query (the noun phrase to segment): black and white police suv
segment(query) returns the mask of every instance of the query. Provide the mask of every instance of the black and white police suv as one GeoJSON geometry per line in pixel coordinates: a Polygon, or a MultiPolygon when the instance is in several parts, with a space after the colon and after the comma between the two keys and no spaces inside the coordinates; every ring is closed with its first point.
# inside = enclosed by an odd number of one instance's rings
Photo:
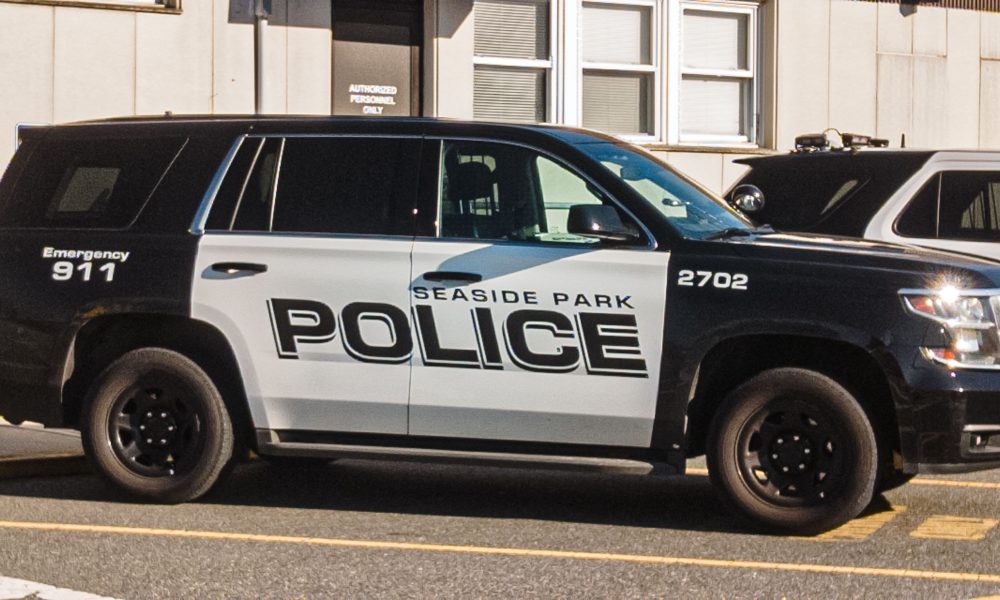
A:
{"type": "Polygon", "coordinates": [[[779,230],[855,237],[904,244],[913,244],[1000,260],[1000,151],[956,151],[885,149],[886,140],[873,140],[867,136],[843,134],[841,146],[833,146],[825,133],[798,137],[796,151],[786,154],[737,160],[751,167],[725,197],[756,222],[766,223],[779,230]]]}
{"type": "Polygon", "coordinates": [[[313,118],[163,118],[82,123],[30,130],[0,184],[0,413],[9,419],[79,426],[95,469],[120,489],[164,503],[199,498],[247,447],[266,458],[380,457],[548,466],[640,466],[662,473],[683,473],[686,457],[707,453],[713,481],[738,511],[770,529],[813,533],[856,516],[876,494],[914,474],[1000,467],[1000,265],[895,246],[768,233],[645,152],[610,137],[574,129],[425,120],[313,118]]]}

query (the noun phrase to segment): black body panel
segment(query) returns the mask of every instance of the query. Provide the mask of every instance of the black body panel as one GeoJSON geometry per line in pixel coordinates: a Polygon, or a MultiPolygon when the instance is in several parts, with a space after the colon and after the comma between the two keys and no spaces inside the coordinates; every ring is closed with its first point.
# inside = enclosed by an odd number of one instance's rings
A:
{"type": "Polygon", "coordinates": [[[879,151],[865,152],[840,151],[799,153],[735,160],[752,168],[734,185],[755,184],[764,193],[765,205],[751,216],[758,223],[770,225],[780,230],[862,238],[868,224],[887,199],[929,160],[934,152],[912,151],[879,151]]]}

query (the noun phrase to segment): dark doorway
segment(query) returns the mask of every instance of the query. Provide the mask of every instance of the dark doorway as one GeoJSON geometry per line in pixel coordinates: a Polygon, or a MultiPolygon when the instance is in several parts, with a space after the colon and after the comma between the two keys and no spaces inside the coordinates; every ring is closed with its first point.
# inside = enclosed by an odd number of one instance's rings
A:
{"type": "Polygon", "coordinates": [[[332,113],[339,115],[398,116],[420,115],[421,111],[421,51],[423,40],[423,0],[332,0],[333,61],[332,94],[332,113]]]}

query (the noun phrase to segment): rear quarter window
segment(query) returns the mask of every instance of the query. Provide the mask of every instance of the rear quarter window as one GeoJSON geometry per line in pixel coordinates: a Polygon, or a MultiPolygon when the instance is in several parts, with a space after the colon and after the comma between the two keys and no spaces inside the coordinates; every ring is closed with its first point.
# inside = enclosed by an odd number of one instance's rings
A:
{"type": "Polygon", "coordinates": [[[185,144],[184,138],[101,138],[69,139],[47,138],[33,153],[7,200],[0,205],[0,228],[71,228],[124,229],[133,222],[185,144]]]}

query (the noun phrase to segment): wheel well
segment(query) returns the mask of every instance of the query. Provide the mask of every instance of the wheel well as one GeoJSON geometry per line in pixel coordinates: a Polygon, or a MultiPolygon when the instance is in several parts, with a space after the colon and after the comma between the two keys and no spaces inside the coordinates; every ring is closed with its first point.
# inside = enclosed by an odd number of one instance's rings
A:
{"type": "Polygon", "coordinates": [[[768,369],[783,367],[795,367],[811,369],[834,379],[852,393],[868,414],[880,445],[898,451],[900,447],[899,433],[891,390],[884,372],[874,358],[864,349],[847,343],[824,339],[793,336],[761,335],[728,339],[715,346],[704,358],[700,365],[695,393],[688,409],[687,443],[689,457],[704,454],[709,425],[717,409],[731,390],[752,377],[768,369]]]}
{"type": "Polygon", "coordinates": [[[72,426],[79,426],[86,393],[93,381],[116,359],[129,351],[144,347],[159,347],[179,352],[197,363],[213,380],[221,393],[229,411],[238,442],[252,448],[253,430],[244,388],[235,356],[227,340],[219,330],[205,323],[187,318],[153,315],[130,314],[101,317],[91,320],[80,329],[74,340],[71,374],[63,386],[63,400],[64,422],[72,426]]]}

